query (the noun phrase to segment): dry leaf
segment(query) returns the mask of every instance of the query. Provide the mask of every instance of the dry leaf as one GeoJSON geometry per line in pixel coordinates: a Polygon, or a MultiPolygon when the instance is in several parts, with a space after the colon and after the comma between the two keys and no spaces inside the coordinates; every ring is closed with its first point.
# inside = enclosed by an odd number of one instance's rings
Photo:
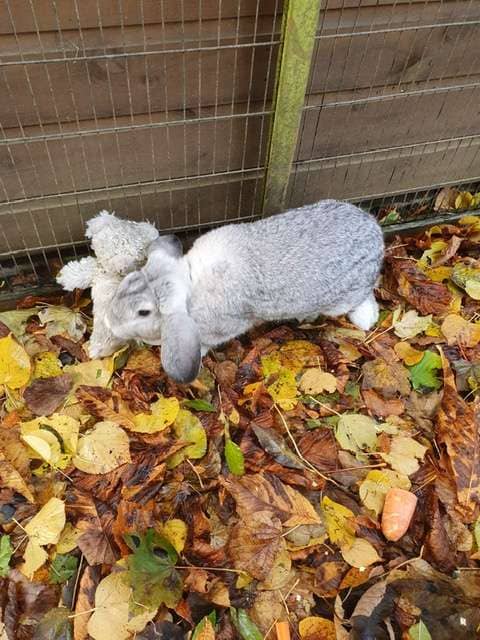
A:
{"type": "Polygon", "coordinates": [[[442,323],[441,328],[442,333],[447,340],[447,345],[453,345],[457,343],[461,348],[471,348],[476,346],[480,341],[480,324],[477,324],[469,322],[457,314],[449,314],[442,323]]]}
{"type": "Polygon", "coordinates": [[[367,540],[360,538],[355,538],[352,544],[342,548],[341,550],[342,556],[347,563],[354,567],[361,569],[369,566],[381,560],[373,546],[367,540]]]}
{"type": "Polygon", "coordinates": [[[409,310],[403,314],[402,320],[397,320],[393,322],[394,332],[397,336],[403,339],[410,339],[424,332],[432,323],[432,315],[423,316],[419,316],[415,310],[409,310]]]}
{"type": "Polygon", "coordinates": [[[361,483],[359,487],[359,492],[360,498],[365,506],[369,509],[374,512],[378,518],[383,509],[386,494],[390,488],[397,487],[402,489],[409,490],[411,486],[411,482],[406,475],[400,474],[388,469],[379,470],[375,469],[369,471],[366,477],[361,483]]]}
{"type": "Polygon", "coordinates": [[[180,411],[180,407],[178,399],[174,397],[166,398],[161,396],[156,402],[151,405],[151,414],[142,413],[134,416],[133,421],[134,424],[131,430],[142,433],[155,433],[163,430],[174,423],[180,411]]]}
{"type": "Polygon", "coordinates": [[[389,453],[380,453],[383,459],[391,465],[392,469],[404,475],[408,476],[416,472],[419,468],[419,464],[418,460],[422,460],[427,449],[415,440],[409,437],[399,435],[392,438],[389,453]]]}
{"type": "Polygon", "coordinates": [[[4,454],[0,450],[0,487],[9,488],[24,496],[29,501],[33,503],[35,500],[33,495],[25,481],[20,474],[10,462],[5,458],[4,454]]]}
{"type": "Polygon", "coordinates": [[[412,366],[420,362],[423,358],[424,352],[418,350],[413,348],[409,343],[405,342],[398,342],[394,347],[395,353],[403,360],[404,364],[408,366],[412,366]]]}
{"type": "Polygon", "coordinates": [[[376,358],[375,360],[366,362],[363,366],[362,369],[364,375],[362,385],[362,389],[373,389],[382,394],[382,396],[388,399],[394,397],[398,394],[402,396],[406,396],[410,394],[411,389],[408,371],[401,363],[395,362],[388,362],[382,358],[376,358]]]}
{"type": "Polygon", "coordinates": [[[120,427],[113,423],[109,422],[98,422],[92,430],[81,436],[79,441],[77,455],[72,459],[73,463],[77,468],[86,473],[105,474],[119,466],[131,461],[129,449],[129,440],[127,435],[120,427]]]}
{"type": "Polygon", "coordinates": [[[333,544],[337,544],[341,547],[347,548],[353,544],[355,537],[355,531],[353,523],[355,516],[351,510],[325,496],[322,501],[322,510],[329,539],[333,544]]]}
{"type": "Polygon", "coordinates": [[[324,618],[313,616],[300,620],[299,627],[299,633],[302,640],[336,640],[335,626],[333,622],[324,618]]]}
{"type": "Polygon", "coordinates": [[[299,387],[305,394],[312,395],[322,394],[323,392],[332,393],[337,390],[337,379],[330,373],[323,371],[319,368],[310,368],[302,376],[299,383],[299,387]]]}
{"type": "Polygon", "coordinates": [[[73,381],[68,374],[52,377],[48,377],[34,380],[24,391],[24,397],[26,405],[35,415],[44,416],[48,416],[58,409],[66,398],[73,385],[73,381]]]}
{"type": "Polygon", "coordinates": [[[76,389],[76,396],[83,406],[91,415],[100,420],[112,422],[126,429],[133,429],[135,426],[134,417],[126,405],[118,394],[107,389],[95,386],[81,385],[76,389]]]}
{"type": "Polygon", "coordinates": [[[400,399],[393,399],[385,400],[376,392],[370,389],[366,389],[362,391],[362,396],[369,412],[378,417],[399,416],[404,412],[405,408],[404,402],[400,399]]]}
{"type": "Polygon", "coordinates": [[[31,369],[31,364],[30,359],[24,348],[16,342],[12,335],[8,335],[0,339],[0,385],[5,385],[12,389],[17,389],[26,385],[30,379],[31,369]]]}

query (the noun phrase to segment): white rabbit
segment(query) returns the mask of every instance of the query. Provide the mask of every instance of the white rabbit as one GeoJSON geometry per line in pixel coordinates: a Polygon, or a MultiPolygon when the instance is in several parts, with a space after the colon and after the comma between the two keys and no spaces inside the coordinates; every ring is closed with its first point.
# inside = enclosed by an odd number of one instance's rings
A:
{"type": "Polygon", "coordinates": [[[179,241],[173,236],[160,237],[152,243],[146,265],[140,270],[127,275],[120,285],[107,314],[108,327],[120,340],[136,339],[152,344],[161,344],[162,365],[169,376],[180,382],[191,382],[198,373],[202,356],[210,349],[238,336],[262,321],[314,318],[321,314],[334,317],[347,313],[353,324],[367,331],[378,319],[378,307],[373,295],[373,288],[381,267],[384,247],[381,229],[372,217],[352,204],[327,200],[251,223],[234,224],[214,229],[198,239],[184,256],[179,241]]]}

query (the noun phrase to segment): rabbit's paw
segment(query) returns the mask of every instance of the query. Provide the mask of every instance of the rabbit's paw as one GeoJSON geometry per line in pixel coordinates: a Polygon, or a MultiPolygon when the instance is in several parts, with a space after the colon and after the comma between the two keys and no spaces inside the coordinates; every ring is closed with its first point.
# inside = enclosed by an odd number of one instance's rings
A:
{"type": "Polygon", "coordinates": [[[357,327],[364,330],[368,330],[377,322],[379,315],[379,310],[378,305],[373,295],[372,295],[350,312],[348,316],[351,322],[357,327]]]}

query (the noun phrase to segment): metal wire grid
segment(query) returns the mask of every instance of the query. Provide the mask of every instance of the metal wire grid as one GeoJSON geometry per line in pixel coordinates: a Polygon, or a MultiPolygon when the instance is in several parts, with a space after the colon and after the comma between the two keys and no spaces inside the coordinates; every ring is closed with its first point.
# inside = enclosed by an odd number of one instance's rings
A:
{"type": "Polygon", "coordinates": [[[61,0],[47,0],[54,24],[42,30],[38,18],[38,4],[29,0],[29,32],[17,28],[19,3],[3,0],[10,35],[0,62],[0,78],[8,99],[7,124],[1,123],[0,158],[8,158],[8,170],[2,179],[0,253],[15,270],[26,255],[34,272],[38,263],[30,257],[40,251],[48,265],[47,253],[54,248],[61,262],[65,251],[83,243],[83,221],[104,206],[135,219],[149,218],[165,229],[198,228],[209,223],[258,215],[260,185],[279,35],[280,0],[221,0],[136,2],[138,14],[133,24],[127,15],[128,0],[97,0],[88,4],[95,8],[94,25],[83,26],[81,0],[72,0],[69,28],[61,27],[61,0]],[[116,43],[112,47],[112,29],[116,27],[116,43]]]}
{"type": "MultiPolygon", "coordinates": [[[[7,170],[0,178],[1,252],[5,274],[28,268],[38,277],[39,263],[50,269],[53,249],[59,262],[83,242],[83,221],[103,207],[139,219],[147,217],[165,229],[197,229],[227,220],[241,220],[259,215],[264,153],[271,113],[270,101],[280,34],[281,0],[197,0],[136,1],[133,19],[130,0],[92,0],[93,19],[85,25],[85,7],[80,0],[69,0],[70,14],[67,29],[63,0],[28,0],[27,28],[17,23],[26,19],[15,0],[3,0],[10,37],[0,61],[0,76],[9,108],[1,128],[0,157],[7,170]],[[49,10],[50,24],[45,27],[44,8],[49,10]]],[[[384,202],[394,194],[425,192],[439,184],[476,180],[480,174],[478,163],[478,89],[480,85],[479,41],[480,7],[476,0],[432,1],[328,0],[322,8],[298,148],[289,189],[290,206],[334,195],[368,203],[374,198],[384,202]],[[459,110],[477,116],[435,136],[431,121],[452,123],[451,96],[456,96],[459,110]],[[398,127],[398,104],[407,104],[400,143],[392,144],[391,128],[398,127]],[[366,134],[358,140],[350,140],[349,121],[366,134]],[[436,113],[420,109],[429,95],[435,98],[436,113]],[[434,166],[449,167],[447,172],[435,174],[434,166]],[[432,52],[446,52],[431,62],[432,52]],[[376,175],[382,165],[388,168],[381,177],[376,175]],[[422,181],[425,172],[433,179],[422,181]]]]}
{"type": "Polygon", "coordinates": [[[395,0],[388,6],[375,5],[380,11],[369,20],[364,4],[328,0],[322,10],[298,147],[298,151],[289,186],[288,205],[295,206],[325,197],[342,197],[378,208],[401,193],[405,200],[418,200],[419,193],[426,197],[439,185],[478,181],[480,177],[479,155],[480,125],[478,106],[480,94],[480,49],[476,45],[480,37],[480,4],[474,0],[445,2],[402,2],[395,0]],[[326,68],[322,83],[315,83],[319,67],[326,68]],[[357,69],[357,77],[352,80],[348,72],[352,66],[357,69]],[[355,128],[363,134],[351,140],[355,128]],[[328,53],[325,66],[325,47],[328,53]]]}

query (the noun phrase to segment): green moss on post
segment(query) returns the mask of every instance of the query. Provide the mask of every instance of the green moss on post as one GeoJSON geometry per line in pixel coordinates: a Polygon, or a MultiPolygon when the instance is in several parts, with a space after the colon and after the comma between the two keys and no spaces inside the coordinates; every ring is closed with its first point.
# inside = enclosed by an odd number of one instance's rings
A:
{"type": "Polygon", "coordinates": [[[274,112],[267,155],[263,202],[263,216],[281,211],[284,207],[289,177],[297,142],[302,110],[311,64],[312,54],[321,3],[321,0],[285,0],[285,4],[282,28],[282,46],[277,65],[277,76],[274,101],[274,112]]]}

